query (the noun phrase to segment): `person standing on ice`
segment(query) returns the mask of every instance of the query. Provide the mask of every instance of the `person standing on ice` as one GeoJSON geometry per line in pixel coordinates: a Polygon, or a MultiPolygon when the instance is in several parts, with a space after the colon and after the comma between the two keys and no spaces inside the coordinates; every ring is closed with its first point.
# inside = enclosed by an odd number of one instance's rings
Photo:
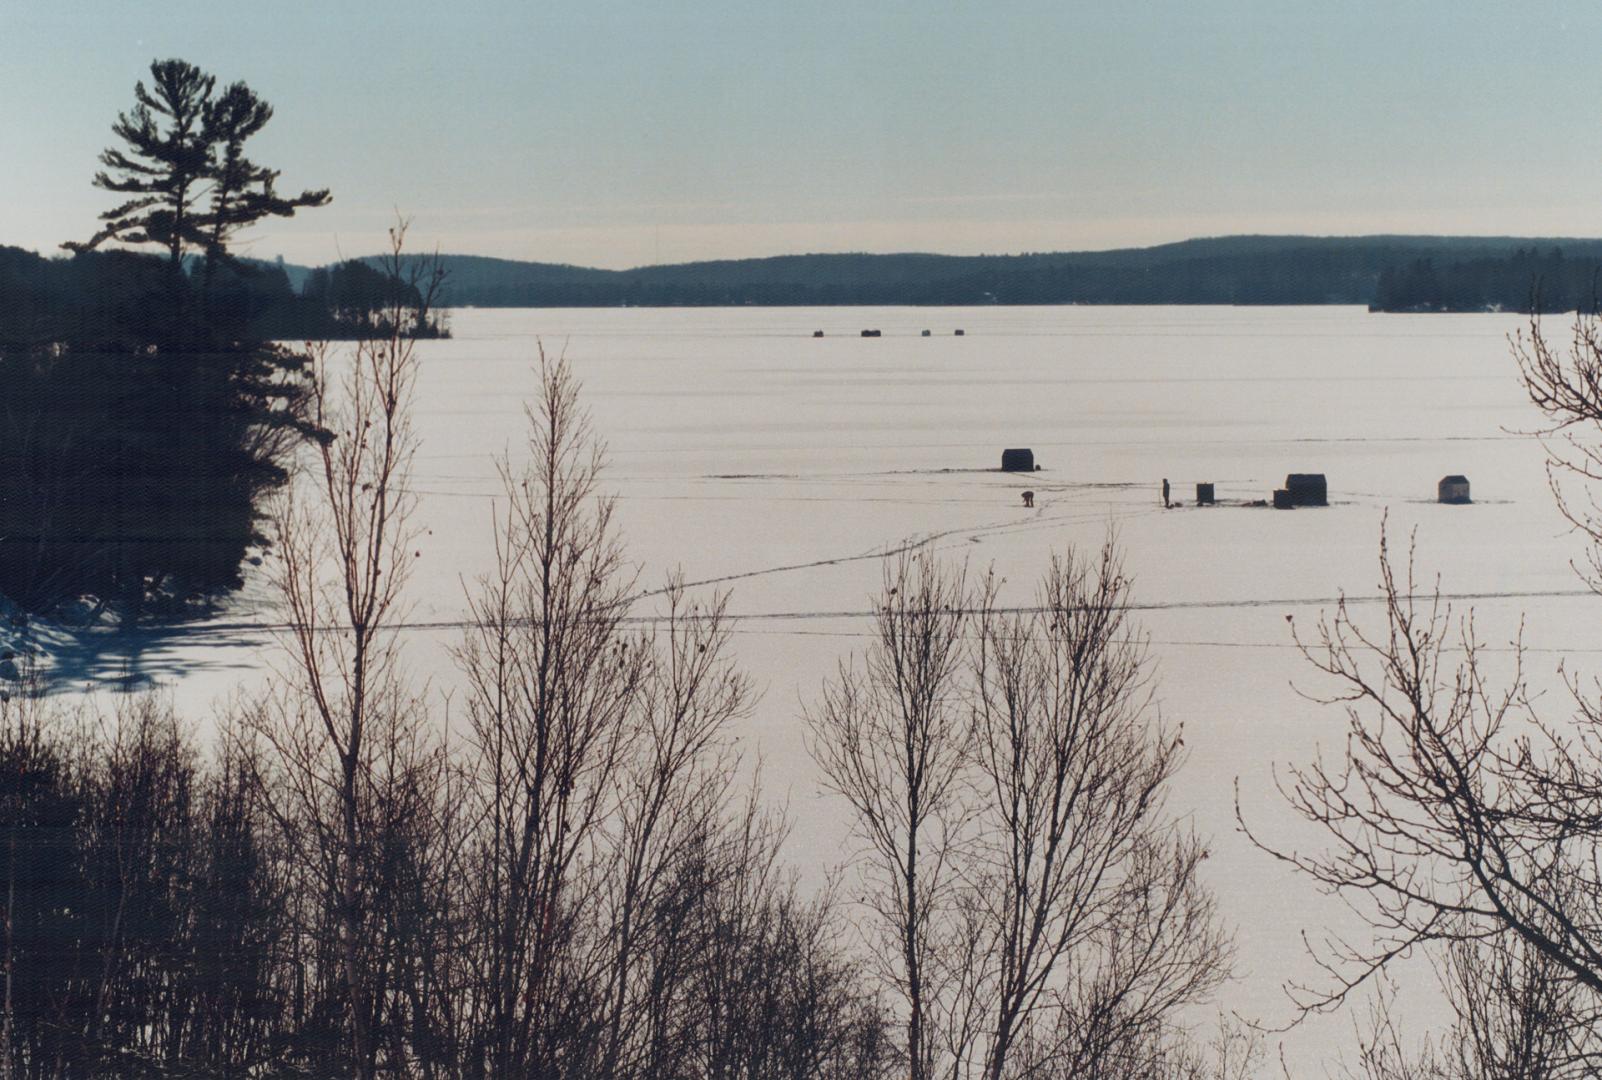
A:
{"type": "Polygon", "coordinates": [[[1162,501],[1165,508],[1171,508],[1170,495],[1170,484],[1168,478],[1163,478],[1161,485],[1161,489],[1162,501]]]}

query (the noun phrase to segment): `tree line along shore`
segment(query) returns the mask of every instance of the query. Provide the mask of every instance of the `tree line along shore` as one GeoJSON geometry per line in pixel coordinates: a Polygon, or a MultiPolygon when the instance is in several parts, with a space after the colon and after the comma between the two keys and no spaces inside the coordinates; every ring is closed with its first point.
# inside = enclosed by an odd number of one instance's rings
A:
{"type": "MultiPolygon", "coordinates": [[[[1593,309],[1602,262],[1602,242],[1576,239],[1383,237],[1364,238],[1228,237],[1122,252],[995,256],[875,255],[803,255],[607,270],[465,255],[405,256],[400,267],[387,267],[380,255],[313,268],[279,261],[233,260],[209,284],[224,309],[253,335],[282,340],[348,338],[374,332],[373,321],[397,296],[414,310],[423,301],[415,279],[425,272],[444,271],[433,309],[416,322],[423,335],[445,333],[439,307],[887,306],[1104,304],[1363,305],[1377,312],[1577,311],[1593,309]]],[[[79,325],[117,322],[131,297],[148,290],[158,258],[120,250],[53,259],[0,245],[0,341],[36,340],[79,325]]]]}

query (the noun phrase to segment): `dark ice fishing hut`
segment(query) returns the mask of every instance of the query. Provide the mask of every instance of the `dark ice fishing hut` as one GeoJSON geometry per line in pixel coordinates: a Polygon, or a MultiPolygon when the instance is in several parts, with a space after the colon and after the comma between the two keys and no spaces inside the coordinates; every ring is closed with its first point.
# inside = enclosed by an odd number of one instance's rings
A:
{"type": "Polygon", "coordinates": [[[1288,474],[1284,488],[1293,506],[1328,506],[1326,478],[1324,474],[1288,474]]]}
{"type": "Polygon", "coordinates": [[[1027,448],[1012,448],[1003,450],[1001,462],[1002,471],[1033,471],[1035,466],[1032,450],[1027,448]]]}

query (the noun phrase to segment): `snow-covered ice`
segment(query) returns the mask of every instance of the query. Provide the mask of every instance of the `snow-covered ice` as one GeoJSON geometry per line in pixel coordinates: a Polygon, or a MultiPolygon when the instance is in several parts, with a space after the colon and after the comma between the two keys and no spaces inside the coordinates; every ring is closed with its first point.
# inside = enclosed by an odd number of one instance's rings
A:
{"type": "MultiPolygon", "coordinates": [[[[810,872],[841,858],[845,830],[837,806],[819,793],[802,738],[801,708],[842,658],[865,644],[867,600],[879,585],[883,553],[920,538],[977,571],[994,564],[1022,600],[1052,550],[1118,533],[1157,660],[1164,714],[1184,724],[1189,755],[1171,806],[1214,840],[1210,872],[1225,915],[1239,927],[1241,981],[1228,995],[1231,1006],[1276,1022],[1289,1018],[1278,985],[1287,973],[1309,974],[1298,932],[1340,913],[1247,844],[1233,822],[1237,778],[1248,817],[1276,836],[1296,836],[1271,788],[1271,768],[1339,745],[1342,716],[1299,695],[1319,688],[1292,646],[1286,615],[1309,625],[1339,592],[1373,597],[1380,520],[1388,511],[1393,538],[1417,529],[1420,570],[1475,611],[1482,637],[1504,644],[1527,611],[1532,673],[1549,686],[1559,657],[1595,663],[1594,604],[1568,565],[1584,551],[1553,507],[1534,427],[1505,338],[1521,324],[1512,315],[1373,315],[1351,308],[1046,308],[458,310],[452,340],[425,343],[416,414],[422,442],[414,479],[424,537],[411,619],[445,625],[463,615],[462,581],[487,565],[495,451],[519,448],[525,429],[521,397],[533,386],[536,340],[572,361],[609,452],[608,482],[644,589],[659,584],[670,567],[732,591],[737,656],[766,692],[741,737],[797,820],[790,854],[810,872]],[[1191,505],[1196,481],[1215,482],[1220,503],[1267,498],[1290,471],[1327,474],[1331,506],[1293,511],[1191,505]],[[1436,481],[1455,472],[1470,478],[1474,505],[1435,505],[1436,481]],[[1029,475],[996,472],[1002,448],[1028,446],[1044,470],[1029,475]],[[1158,487],[1165,476],[1184,507],[1163,511],[1158,487]]],[[[142,638],[134,662],[196,715],[235,685],[259,678],[272,643],[242,624],[274,616],[259,580],[207,628],[142,638]]],[[[412,668],[444,693],[453,682],[446,651],[460,632],[438,624],[407,635],[412,668]]],[[[1292,1058],[1351,1040],[1347,1018],[1306,1027],[1289,1037],[1292,1058]]],[[[104,685],[116,648],[73,667],[79,680],[104,685]]]]}

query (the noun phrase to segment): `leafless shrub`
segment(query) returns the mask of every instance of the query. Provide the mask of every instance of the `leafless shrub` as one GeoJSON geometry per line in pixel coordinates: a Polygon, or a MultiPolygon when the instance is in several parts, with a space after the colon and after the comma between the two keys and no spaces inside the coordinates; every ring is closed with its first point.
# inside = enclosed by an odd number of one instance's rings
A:
{"type": "Polygon", "coordinates": [[[1157,722],[1147,683],[1144,643],[1128,617],[1127,584],[1110,541],[1094,561],[1074,555],[1052,562],[1032,610],[1007,614],[996,605],[997,583],[990,579],[973,602],[958,575],[922,557],[906,557],[889,573],[878,607],[877,634],[862,673],[844,667],[810,718],[813,750],[832,788],[845,796],[867,853],[862,878],[866,903],[879,934],[878,971],[905,1003],[908,1054],[914,1076],[1116,1075],[1171,1043],[1175,1011],[1210,996],[1228,972],[1229,944],[1197,871],[1206,848],[1170,824],[1162,795],[1181,758],[1181,739],[1157,722]]]}
{"type": "MultiPolygon", "coordinates": [[[[422,918],[406,902],[433,894],[423,881],[441,873],[430,852],[447,782],[444,754],[424,704],[400,672],[395,625],[404,615],[403,591],[414,557],[413,497],[406,486],[415,445],[408,410],[416,376],[414,344],[397,324],[388,338],[356,342],[343,378],[335,382],[329,350],[316,348],[311,420],[331,435],[316,445],[311,469],[286,492],[275,516],[274,582],[290,616],[286,642],[293,661],[279,696],[249,714],[254,732],[272,751],[273,767],[267,788],[291,849],[303,855],[298,892],[308,899],[301,926],[312,939],[313,978],[324,985],[337,969],[344,1016],[324,1018],[329,1036],[348,1031],[347,1070],[361,1078],[404,1066],[410,1051],[391,1037],[418,1003],[408,1000],[400,971],[424,944],[404,932],[422,918]]],[[[390,232],[397,255],[405,238],[403,225],[390,232]]]]}
{"type": "Polygon", "coordinates": [[[4,1051],[0,1075],[40,1077],[247,1073],[275,1059],[280,1036],[281,968],[276,948],[284,927],[284,896],[267,824],[244,778],[238,749],[223,748],[207,763],[167,705],[149,696],[124,700],[112,717],[74,714],[41,697],[0,704],[0,890],[4,903],[4,1051]]]}
{"type": "Polygon", "coordinates": [[[497,566],[470,591],[475,624],[458,655],[468,683],[467,797],[473,807],[467,904],[482,916],[469,949],[474,1008],[468,1022],[470,1073],[500,1076],[733,1076],[769,1061],[774,1055],[795,1054],[795,1075],[825,1072],[848,1054],[829,1017],[858,1022],[850,969],[822,935],[821,916],[775,876],[782,823],[733,800],[740,773],[728,726],[750,708],[750,682],[728,661],[725,598],[696,601],[670,580],[658,621],[642,631],[628,621],[636,589],[599,482],[603,458],[569,366],[542,358],[525,464],[501,463],[506,502],[496,518],[497,566]],[[802,978],[814,979],[804,1005],[774,1001],[773,1031],[751,1029],[754,1004],[802,978]],[[782,973],[771,950],[804,948],[782,973]]]}
{"type": "Polygon", "coordinates": [[[967,710],[962,695],[963,633],[968,599],[963,575],[941,567],[924,553],[903,554],[886,573],[884,589],[875,605],[875,637],[860,672],[844,664],[836,680],[825,687],[818,707],[807,716],[811,749],[830,787],[848,802],[856,835],[866,847],[863,899],[874,921],[875,960],[880,979],[902,998],[906,1014],[905,1052],[913,1080],[936,1076],[943,1041],[965,1024],[953,1011],[958,1006],[951,967],[957,877],[956,854],[967,827],[963,785],[969,737],[967,710]]]}
{"type": "Polygon", "coordinates": [[[1051,561],[1032,612],[996,613],[993,586],[986,593],[975,666],[974,769],[981,809],[975,853],[966,865],[967,904],[977,919],[979,971],[966,982],[976,1004],[991,1011],[978,1045],[987,1078],[1065,1066],[1071,1075],[1099,1075],[1123,1048],[1158,1041],[1179,1008],[1207,999],[1228,973],[1230,949],[1211,896],[1198,879],[1207,851],[1198,838],[1177,830],[1164,813],[1164,790],[1182,760],[1182,738],[1161,725],[1151,698],[1144,640],[1129,618],[1127,580],[1110,540],[1095,559],[1075,553],[1051,561]]]}

